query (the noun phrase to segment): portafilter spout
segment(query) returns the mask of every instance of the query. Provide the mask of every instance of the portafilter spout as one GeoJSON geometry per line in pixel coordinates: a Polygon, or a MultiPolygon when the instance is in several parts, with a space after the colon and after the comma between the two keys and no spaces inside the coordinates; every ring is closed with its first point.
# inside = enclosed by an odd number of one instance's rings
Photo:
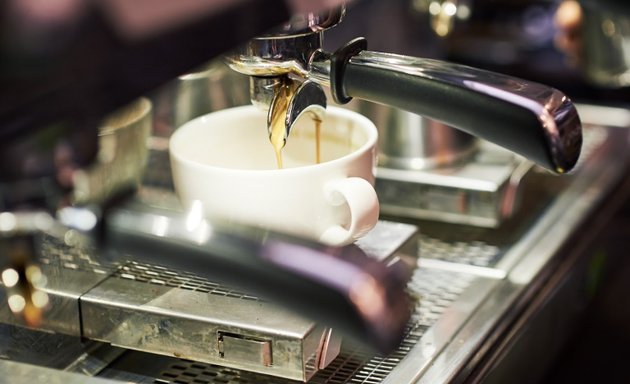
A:
{"type": "Polygon", "coordinates": [[[279,76],[286,76],[299,81],[310,80],[322,86],[329,86],[336,103],[345,104],[354,97],[391,106],[427,117],[495,143],[523,156],[548,169],[558,173],[565,173],[571,170],[579,158],[582,140],[581,123],[576,109],[571,101],[564,93],[543,84],[466,66],[442,61],[368,51],[366,39],[355,39],[331,54],[321,50],[322,32],[318,30],[313,32],[264,36],[251,40],[240,50],[227,57],[228,65],[236,71],[252,76],[252,99],[254,103],[268,107],[271,98],[266,92],[275,93],[273,89],[258,86],[263,80],[279,76]]]}
{"type": "Polygon", "coordinates": [[[226,56],[227,64],[236,71],[250,76],[250,96],[253,104],[268,113],[267,125],[270,135],[274,119],[282,119],[284,123],[284,138],[286,139],[295,122],[302,114],[310,113],[314,119],[322,120],[326,106],[326,95],[319,82],[309,81],[308,69],[314,53],[321,50],[323,31],[336,25],[342,20],[345,14],[345,5],[324,12],[296,15],[286,24],[268,34],[253,39],[236,51],[226,56]],[[281,112],[285,116],[278,116],[281,112]]]}

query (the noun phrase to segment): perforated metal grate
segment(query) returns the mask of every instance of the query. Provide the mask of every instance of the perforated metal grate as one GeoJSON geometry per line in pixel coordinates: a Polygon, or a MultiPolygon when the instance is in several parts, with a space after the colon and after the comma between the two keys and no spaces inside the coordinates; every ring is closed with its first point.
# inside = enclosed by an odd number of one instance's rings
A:
{"type": "Polygon", "coordinates": [[[51,236],[45,236],[42,241],[41,255],[39,261],[43,264],[71,270],[77,270],[96,273],[97,274],[108,274],[114,271],[118,266],[112,263],[105,263],[94,257],[94,251],[88,248],[67,245],[61,240],[51,236]]]}
{"type": "Polygon", "coordinates": [[[121,266],[116,264],[104,264],[94,257],[94,251],[89,249],[66,245],[63,241],[52,237],[46,237],[42,244],[42,254],[39,261],[43,264],[71,270],[84,271],[100,274],[112,274],[112,277],[137,281],[141,283],[146,283],[171,287],[248,300],[260,300],[259,298],[216,283],[211,282],[194,274],[180,271],[175,272],[164,267],[130,261],[121,266]]]}
{"type": "MultiPolygon", "coordinates": [[[[361,348],[345,343],[339,356],[325,369],[319,372],[309,383],[316,384],[340,384],[344,383],[367,384],[377,384],[383,381],[418,342],[427,329],[435,323],[446,308],[450,306],[471,283],[473,276],[465,274],[442,271],[417,269],[408,287],[412,296],[419,298],[406,332],[406,336],[397,351],[387,356],[372,356],[365,353],[361,348]]],[[[237,384],[296,383],[288,380],[225,368],[218,366],[187,361],[179,361],[168,368],[153,382],[157,384],[237,384]]]]}
{"type": "Polygon", "coordinates": [[[459,241],[450,241],[435,237],[432,237],[424,234],[420,236],[419,246],[421,254],[434,259],[471,265],[486,267],[490,267],[495,264],[497,260],[501,255],[501,250],[498,246],[489,244],[482,241],[473,241],[469,242],[459,241]]]}
{"type": "Polygon", "coordinates": [[[210,281],[191,273],[181,271],[175,272],[164,267],[130,261],[125,265],[118,269],[114,275],[116,277],[140,282],[177,288],[236,298],[247,300],[260,300],[258,297],[244,293],[210,281]]]}

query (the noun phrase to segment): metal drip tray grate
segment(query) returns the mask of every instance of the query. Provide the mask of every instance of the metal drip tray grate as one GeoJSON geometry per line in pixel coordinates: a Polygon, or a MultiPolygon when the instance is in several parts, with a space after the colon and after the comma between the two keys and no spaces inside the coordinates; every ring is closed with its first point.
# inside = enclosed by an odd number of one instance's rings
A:
{"type": "Polygon", "coordinates": [[[199,292],[241,299],[259,301],[258,297],[244,293],[234,289],[209,281],[194,274],[180,271],[176,272],[160,266],[153,265],[135,262],[132,261],[117,270],[114,277],[141,282],[199,292]]]}
{"type": "Polygon", "coordinates": [[[419,246],[422,254],[434,259],[483,267],[489,267],[495,264],[497,260],[501,255],[501,250],[498,246],[492,245],[482,241],[474,241],[470,242],[456,241],[451,242],[438,238],[425,235],[421,235],[419,246]]]}
{"type": "MultiPolygon", "coordinates": [[[[331,359],[339,353],[340,335],[329,333],[329,328],[256,296],[209,280],[194,273],[177,270],[158,265],[123,259],[117,263],[109,263],[88,247],[71,246],[61,239],[43,237],[41,258],[48,281],[47,290],[55,311],[48,314],[42,330],[60,333],[154,355],[183,358],[223,369],[236,369],[288,380],[308,380],[323,366],[313,363],[325,347],[331,359]]],[[[405,247],[414,237],[417,227],[407,224],[382,222],[361,243],[370,256],[383,260],[405,247]]],[[[7,309],[0,308],[0,319],[10,324],[16,322],[7,309]]]]}
{"type": "MultiPolygon", "coordinates": [[[[387,356],[372,356],[360,348],[349,343],[344,343],[340,355],[327,367],[316,374],[309,382],[315,384],[357,383],[368,384],[380,383],[397,367],[400,362],[420,340],[427,329],[437,322],[440,316],[469,286],[476,277],[467,274],[419,268],[414,274],[409,284],[409,290],[412,296],[419,298],[403,341],[397,351],[387,356]]],[[[242,384],[295,383],[294,381],[230,369],[214,365],[181,360],[175,361],[154,380],[155,384],[242,384]]]]}
{"type": "Polygon", "coordinates": [[[259,300],[259,298],[207,280],[192,273],[181,271],[173,271],[161,266],[130,261],[121,266],[115,263],[104,263],[98,258],[94,256],[94,250],[78,247],[69,246],[54,237],[46,236],[42,243],[42,255],[40,260],[43,265],[70,270],[93,273],[101,275],[108,275],[112,277],[135,281],[141,283],[146,283],[199,292],[248,300],[259,300]]]}
{"type": "Polygon", "coordinates": [[[110,273],[116,269],[118,265],[114,263],[104,263],[94,256],[94,250],[83,247],[69,246],[62,241],[52,236],[45,236],[42,240],[41,250],[42,254],[39,260],[42,264],[52,267],[59,267],[65,269],[86,272],[90,272],[101,275],[110,273]]]}

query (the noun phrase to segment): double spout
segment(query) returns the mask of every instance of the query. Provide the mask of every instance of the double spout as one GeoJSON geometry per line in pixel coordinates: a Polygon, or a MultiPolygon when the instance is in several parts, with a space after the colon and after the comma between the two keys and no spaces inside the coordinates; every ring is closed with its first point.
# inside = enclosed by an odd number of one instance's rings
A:
{"type": "Polygon", "coordinates": [[[322,32],[342,19],[344,11],[336,11],[337,18],[327,17],[328,24],[299,30],[287,27],[278,33],[262,36],[251,40],[239,50],[227,56],[228,65],[236,71],[251,76],[251,97],[254,104],[267,109],[270,116],[276,114],[279,84],[308,84],[308,92],[296,93],[290,98],[285,119],[285,140],[296,120],[304,111],[314,111],[321,115],[325,102],[323,87],[329,87],[336,103],[345,104],[354,97],[391,106],[427,117],[495,143],[521,155],[554,172],[565,173],[571,170],[579,158],[582,140],[580,119],[574,106],[567,96],[554,88],[534,82],[462,65],[435,60],[368,51],[366,39],[357,38],[331,54],[322,50],[322,32]]]}
{"type": "MultiPolygon", "coordinates": [[[[281,119],[284,126],[283,135],[286,140],[296,120],[304,113],[311,113],[315,119],[322,120],[327,106],[326,95],[319,80],[315,79],[310,70],[314,54],[321,51],[322,43],[322,31],[340,21],[344,13],[340,11],[323,19],[328,23],[298,29],[293,25],[284,28],[287,34],[282,32],[250,40],[242,50],[226,57],[229,66],[236,71],[250,76],[250,97],[254,105],[267,112],[267,127],[271,138],[275,120],[281,119]]],[[[308,20],[314,17],[304,17],[308,20]]]]}

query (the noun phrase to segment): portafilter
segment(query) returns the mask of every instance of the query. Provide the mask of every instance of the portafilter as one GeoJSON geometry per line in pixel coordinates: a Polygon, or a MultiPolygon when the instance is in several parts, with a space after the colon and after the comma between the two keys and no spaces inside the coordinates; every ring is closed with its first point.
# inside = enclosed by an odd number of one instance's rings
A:
{"type": "Polygon", "coordinates": [[[322,48],[323,31],[341,21],[344,8],[328,17],[305,17],[306,20],[325,20],[320,24],[315,23],[305,28],[295,28],[290,24],[274,32],[251,40],[238,50],[227,56],[228,63],[234,70],[252,76],[252,99],[256,104],[264,103],[273,112],[275,99],[286,82],[311,83],[308,94],[296,94],[290,102],[285,121],[286,137],[300,114],[292,110],[309,111],[309,105],[326,105],[321,99],[324,90],[315,93],[316,86],[329,86],[336,103],[344,104],[355,98],[388,105],[436,120],[463,131],[495,143],[521,155],[552,171],[564,173],[572,169],[579,156],[582,142],[581,123],[575,107],[566,95],[554,88],[530,81],[462,65],[442,61],[371,51],[367,51],[367,41],[362,38],[355,39],[333,53],[327,53],[322,48]]]}

